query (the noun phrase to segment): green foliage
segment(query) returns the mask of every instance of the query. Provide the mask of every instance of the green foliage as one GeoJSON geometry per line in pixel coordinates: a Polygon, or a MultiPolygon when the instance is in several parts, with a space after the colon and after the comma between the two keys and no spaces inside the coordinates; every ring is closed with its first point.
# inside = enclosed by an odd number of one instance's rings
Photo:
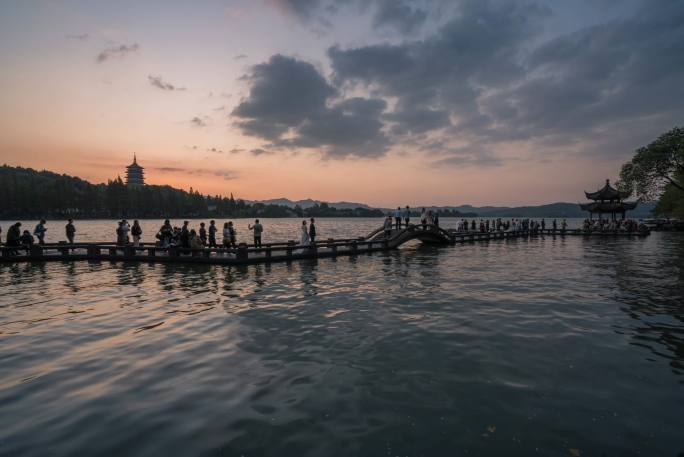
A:
{"type": "Polygon", "coordinates": [[[300,208],[291,209],[285,206],[257,204],[250,205],[235,197],[205,196],[192,189],[186,191],[166,186],[151,185],[127,187],[119,176],[105,184],[92,184],[79,178],[26,168],[3,165],[0,169],[0,219],[21,218],[63,218],[67,217],[90,218],[125,218],[236,217],[291,217],[296,216],[319,217],[345,217],[356,216],[379,217],[383,215],[382,211],[359,208],[352,210],[339,210],[323,204],[304,210],[300,208]]]}
{"type": "MultiPolygon", "coordinates": [[[[684,219],[684,191],[681,190],[669,184],[665,189],[653,211],[654,214],[662,216],[669,216],[684,219]]],[[[679,182],[683,182],[682,179],[684,176],[679,175],[679,182]]]]}
{"type": "Polygon", "coordinates": [[[635,191],[642,201],[652,201],[658,199],[666,189],[666,186],[672,186],[684,191],[683,183],[680,178],[684,172],[684,128],[676,127],[658,138],[647,146],[639,148],[630,162],[623,165],[620,176],[622,188],[635,191]]]}
{"type": "Polygon", "coordinates": [[[620,177],[621,181],[620,186],[623,190],[635,191],[641,201],[659,201],[654,211],[656,214],[669,215],[683,215],[684,208],[684,128],[676,127],[655,140],[647,146],[638,148],[632,160],[622,166],[620,177]]]}

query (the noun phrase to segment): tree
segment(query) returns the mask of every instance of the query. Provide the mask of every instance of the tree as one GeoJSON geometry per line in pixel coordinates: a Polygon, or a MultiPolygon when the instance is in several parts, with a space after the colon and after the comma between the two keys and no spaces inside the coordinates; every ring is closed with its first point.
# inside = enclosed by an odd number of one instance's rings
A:
{"type": "Polygon", "coordinates": [[[684,192],[684,140],[684,128],[676,127],[655,140],[647,146],[638,148],[632,160],[623,165],[621,171],[621,184],[627,190],[635,191],[641,201],[652,201],[661,197],[668,188],[673,188],[680,192],[684,192]]]}

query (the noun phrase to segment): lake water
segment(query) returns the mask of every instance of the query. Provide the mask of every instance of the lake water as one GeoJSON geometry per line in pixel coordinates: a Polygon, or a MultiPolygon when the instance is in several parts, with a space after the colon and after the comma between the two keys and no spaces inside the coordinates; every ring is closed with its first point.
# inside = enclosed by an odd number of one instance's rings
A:
{"type": "MultiPolygon", "coordinates": [[[[0,264],[0,456],[462,456],[501,455],[524,456],[678,456],[684,449],[684,235],[676,233],[655,233],[644,239],[549,237],[437,247],[414,243],[386,253],[237,268],[212,265],[82,263],[0,264]]],[[[321,237],[364,235],[377,225],[377,220],[320,220],[321,237]]],[[[113,221],[79,221],[78,236],[84,241],[115,237],[113,221]]],[[[299,220],[266,220],[266,236],[275,241],[297,238],[299,220]]],[[[145,221],[142,226],[150,240],[160,221],[145,221]]],[[[50,234],[62,235],[63,224],[50,223],[50,234]]],[[[247,240],[246,220],[237,222],[240,236],[247,240]]]]}

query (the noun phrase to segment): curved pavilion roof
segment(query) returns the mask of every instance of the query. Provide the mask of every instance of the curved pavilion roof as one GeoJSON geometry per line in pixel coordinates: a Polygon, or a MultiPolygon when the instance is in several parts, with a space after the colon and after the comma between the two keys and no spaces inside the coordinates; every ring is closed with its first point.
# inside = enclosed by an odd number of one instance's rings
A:
{"type": "Polygon", "coordinates": [[[607,200],[621,200],[627,198],[631,195],[631,192],[620,191],[616,189],[610,185],[610,181],[607,179],[604,187],[595,192],[585,192],[586,198],[592,200],[596,201],[607,200]]]}
{"type": "Polygon", "coordinates": [[[599,201],[595,201],[590,203],[580,204],[581,209],[593,213],[621,213],[635,209],[637,205],[637,202],[615,202],[599,201]]]}

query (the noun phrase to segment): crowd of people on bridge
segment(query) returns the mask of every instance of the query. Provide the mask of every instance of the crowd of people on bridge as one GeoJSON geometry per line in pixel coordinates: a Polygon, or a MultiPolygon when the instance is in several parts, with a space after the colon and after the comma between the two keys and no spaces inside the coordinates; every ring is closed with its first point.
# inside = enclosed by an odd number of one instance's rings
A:
{"type": "Polygon", "coordinates": [[[585,219],[582,225],[582,229],[585,231],[594,232],[594,231],[601,232],[630,232],[645,231],[649,230],[647,226],[641,220],[637,221],[632,219],[585,219]]]}
{"type": "MultiPolygon", "coordinates": [[[[221,227],[215,220],[210,220],[208,224],[200,222],[197,228],[191,227],[189,221],[184,221],[181,226],[173,226],[168,218],[154,235],[156,245],[164,248],[175,247],[190,249],[219,248],[237,248],[237,229],[232,221],[225,221],[221,227]]],[[[479,218],[461,218],[451,229],[457,232],[478,232],[523,231],[538,232],[550,229],[563,232],[568,229],[568,223],[566,219],[537,220],[528,218],[479,218]]],[[[31,231],[22,228],[22,222],[13,223],[7,230],[5,246],[28,251],[34,244],[45,245],[48,230],[46,219],[41,219],[31,231]]],[[[580,228],[586,232],[633,232],[649,230],[643,222],[630,219],[585,219],[580,228]]],[[[116,225],[116,245],[141,247],[143,231],[138,220],[134,220],[131,226],[125,218],[116,225]]],[[[391,238],[394,231],[411,227],[411,210],[408,205],[403,208],[399,207],[385,218],[382,228],[387,239],[391,238]]],[[[304,246],[316,245],[317,231],[315,219],[301,221],[299,245],[304,246]]],[[[425,230],[439,228],[439,212],[423,208],[420,214],[419,223],[415,227],[425,230]]],[[[253,247],[261,249],[264,226],[257,218],[253,224],[248,224],[247,230],[253,233],[253,247]]],[[[74,245],[77,231],[73,219],[68,219],[63,232],[67,240],[59,242],[74,245]]],[[[0,227],[0,244],[2,244],[2,227],[0,227]]]]}

